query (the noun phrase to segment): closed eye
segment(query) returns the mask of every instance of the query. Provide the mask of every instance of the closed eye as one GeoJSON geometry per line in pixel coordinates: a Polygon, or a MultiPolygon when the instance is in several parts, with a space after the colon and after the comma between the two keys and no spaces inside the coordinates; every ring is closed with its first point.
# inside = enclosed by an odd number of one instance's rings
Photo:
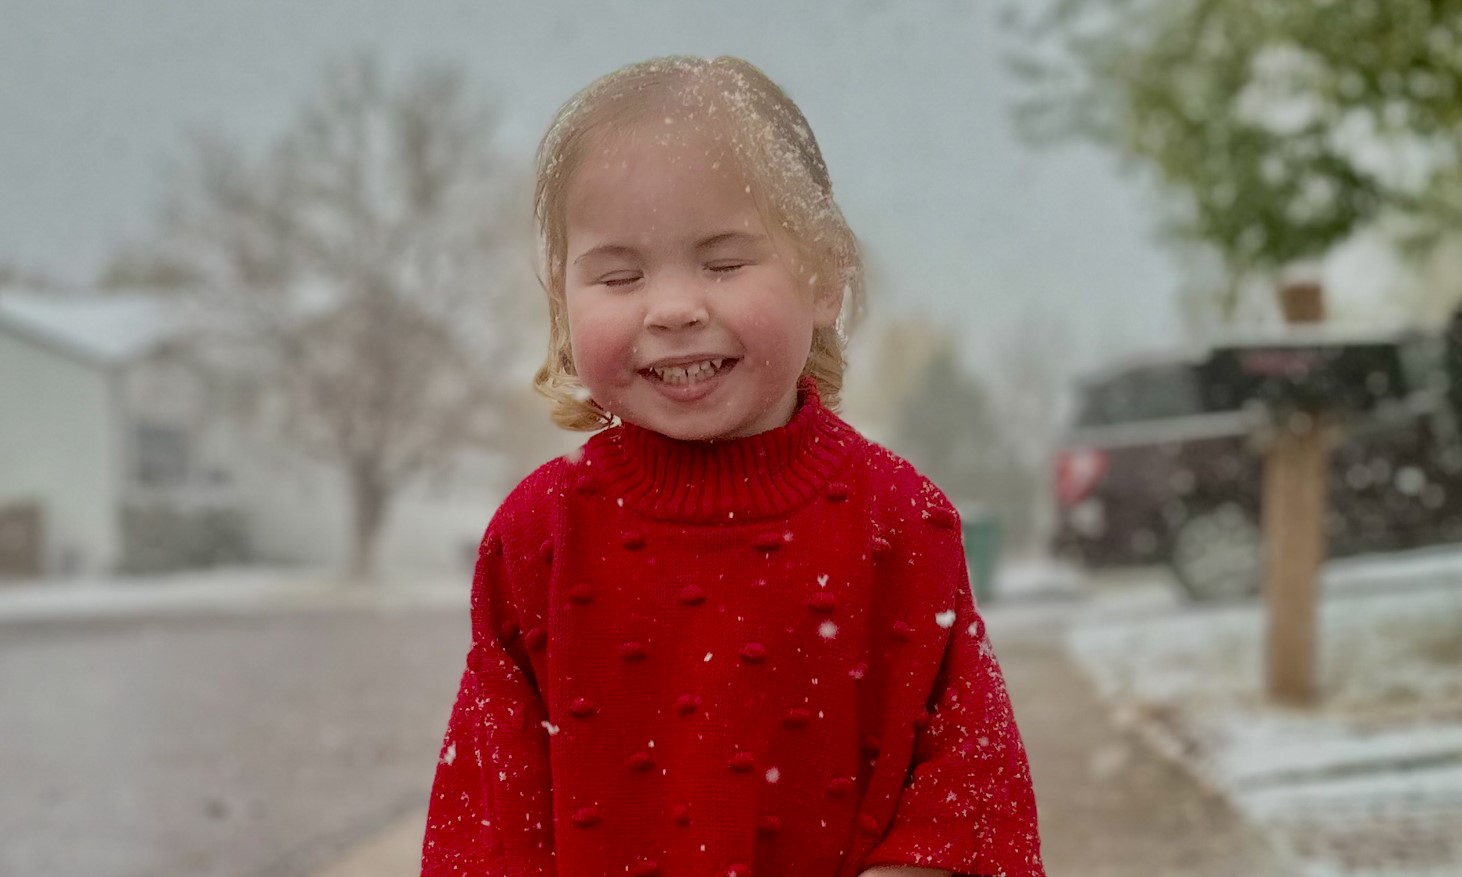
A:
{"type": "Polygon", "coordinates": [[[745,267],[750,263],[744,262],[727,262],[725,263],[714,263],[707,265],[707,269],[713,272],[722,274],[731,273],[741,268],[745,267]]]}
{"type": "Polygon", "coordinates": [[[617,274],[605,277],[599,281],[602,285],[610,287],[622,287],[631,285],[640,279],[640,274],[617,274]]]}

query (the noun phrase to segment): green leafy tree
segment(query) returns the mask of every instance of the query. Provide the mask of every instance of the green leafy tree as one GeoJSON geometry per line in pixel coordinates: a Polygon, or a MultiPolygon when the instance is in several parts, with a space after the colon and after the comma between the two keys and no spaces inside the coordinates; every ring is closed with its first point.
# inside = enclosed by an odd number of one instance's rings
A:
{"type": "Polygon", "coordinates": [[[1357,231],[1385,220],[1414,251],[1426,251],[1460,225],[1462,207],[1462,0],[1052,0],[1037,14],[1009,12],[1009,20],[1025,39],[1011,61],[1030,87],[1017,115],[1026,135],[1037,141],[1088,139],[1112,148],[1135,165],[1149,169],[1174,197],[1167,225],[1179,240],[1213,248],[1226,268],[1225,312],[1231,314],[1245,281],[1324,254],[1357,231]]]}

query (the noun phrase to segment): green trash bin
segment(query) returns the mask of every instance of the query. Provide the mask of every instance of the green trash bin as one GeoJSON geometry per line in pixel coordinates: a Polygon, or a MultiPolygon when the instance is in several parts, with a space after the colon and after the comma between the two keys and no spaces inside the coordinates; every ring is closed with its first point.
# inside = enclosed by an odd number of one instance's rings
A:
{"type": "Polygon", "coordinates": [[[966,559],[974,598],[977,604],[987,603],[995,598],[994,579],[999,550],[1000,528],[998,518],[986,507],[977,503],[961,503],[956,506],[961,518],[966,559]]]}

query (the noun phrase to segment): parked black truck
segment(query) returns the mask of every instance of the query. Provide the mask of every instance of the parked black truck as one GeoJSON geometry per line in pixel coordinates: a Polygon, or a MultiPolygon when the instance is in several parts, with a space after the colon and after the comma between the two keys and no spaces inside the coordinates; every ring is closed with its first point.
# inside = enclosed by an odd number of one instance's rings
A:
{"type": "Polygon", "coordinates": [[[1058,450],[1054,480],[1059,513],[1053,551],[1090,569],[1166,563],[1187,595],[1200,600],[1241,598],[1258,592],[1260,579],[1260,521],[1264,432],[1280,417],[1308,417],[1305,409],[1257,403],[1253,383],[1291,374],[1323,375],[1321,379],[1291,382],[1315,404],[1328,399],[1361,416],[1348,417],[1330,457],[1325,532],[1331,558],[1462,541],[1462,440],[1458,429],[1462,400],[1462,314],[1460,310],[1443,334],[1408,332],[1386,337],[1338,339],[1315,329],[1291,330],[1280,347],[1221,346],[1200,358],[1164,357],[1087,376],[1078,382],[1075,421],[1058,450]]]}

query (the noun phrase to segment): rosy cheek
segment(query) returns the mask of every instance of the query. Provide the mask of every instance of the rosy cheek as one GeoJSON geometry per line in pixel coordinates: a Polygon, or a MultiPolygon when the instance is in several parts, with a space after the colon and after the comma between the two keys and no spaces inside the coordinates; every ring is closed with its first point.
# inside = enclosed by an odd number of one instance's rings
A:
{"type": "Polygon", "coordinates": [[[588,318],[581,321],[571,320],[571,345],[576,369],[581,379],[591,392],[603,393],[613,384],[624,380],[620,372],[626,368],[630,352],[629,345],[617,337],[610,327],[603,322],[588,318]]]}

